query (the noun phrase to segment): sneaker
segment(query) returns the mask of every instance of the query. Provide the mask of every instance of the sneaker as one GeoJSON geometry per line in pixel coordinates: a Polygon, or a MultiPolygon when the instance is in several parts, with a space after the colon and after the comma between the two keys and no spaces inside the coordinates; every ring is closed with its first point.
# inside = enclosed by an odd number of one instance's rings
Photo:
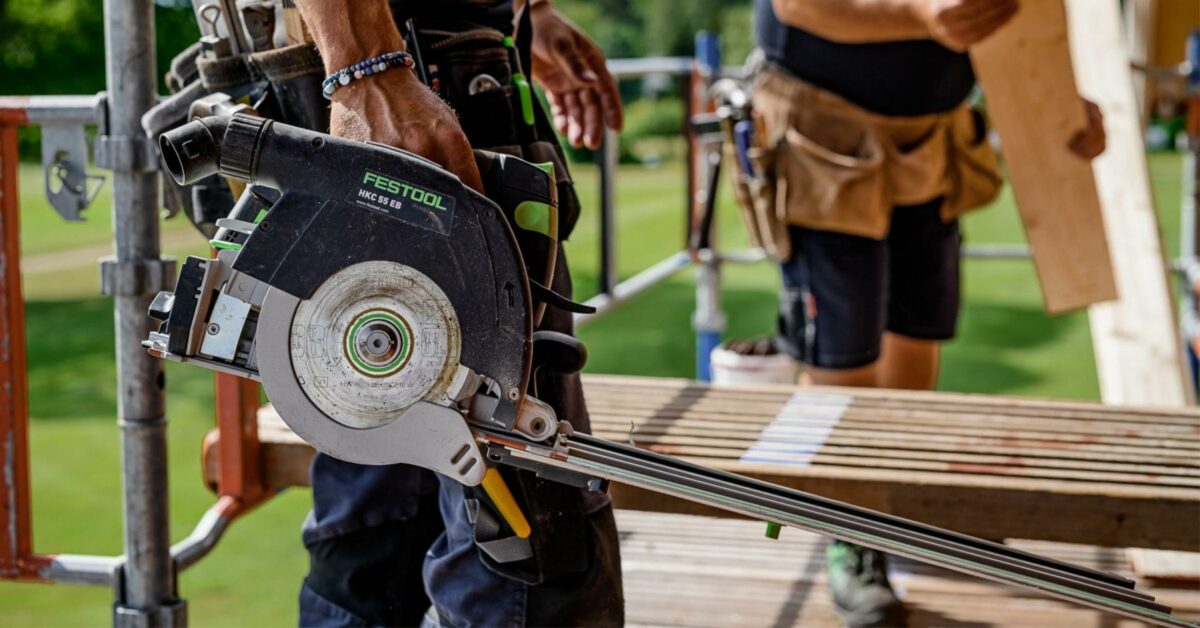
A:
{"type": "Polygon", "coordinates": [[[901,627],[906,625],[906,613],[905,608],[892,589],[886,572],[886,555],[874,550],[835,540],[827,549],[826,555],[829,585],[835,609],[843,624],[850,628],[892,626],[901,627]]]}

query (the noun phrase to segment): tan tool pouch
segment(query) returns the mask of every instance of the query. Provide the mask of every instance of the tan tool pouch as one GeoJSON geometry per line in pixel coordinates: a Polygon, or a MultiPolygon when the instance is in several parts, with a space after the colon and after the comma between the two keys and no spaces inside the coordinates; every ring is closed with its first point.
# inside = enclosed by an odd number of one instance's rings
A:
{"type": "Polygon", "coordinates": [[[995,156],[968,105],[943,114],[911,117],[876,116],[830,93],[768,66],[758,74],[753,94],[756,114],[762,117],[763,138],[758,141],[763,150],[763,181],[753,190],[743,172],[735,174],[739,196],[752,239],[775,258],[787,259],[786,226],[795,225],[879,239],[887,236],[893,207],[916,204],[945,196],[942,216],[949,222],[965,211],[990,202],[998,192],[1001,182],[995,156]]]}

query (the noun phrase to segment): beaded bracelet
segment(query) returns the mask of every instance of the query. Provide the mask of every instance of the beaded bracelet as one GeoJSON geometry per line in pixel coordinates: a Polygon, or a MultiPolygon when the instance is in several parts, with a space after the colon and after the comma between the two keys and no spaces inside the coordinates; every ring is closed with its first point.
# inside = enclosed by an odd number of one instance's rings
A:
{"type": "Polygon", "coordinates": [[[400,67],[409,68],[413,67],[413,58],[409,53],[402,51],[393,51],[356,63],[331,74],[322,82],[322,91],[325,99],[331,99],[333,93],[339,88],[349,84],[352,80],[356,80],[394,68],[400,67]]]}

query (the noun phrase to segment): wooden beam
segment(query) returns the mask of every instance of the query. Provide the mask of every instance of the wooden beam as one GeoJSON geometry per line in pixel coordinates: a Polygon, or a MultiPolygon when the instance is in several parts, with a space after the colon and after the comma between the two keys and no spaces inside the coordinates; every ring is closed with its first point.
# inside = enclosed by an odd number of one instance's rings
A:
{"type": "MultiPolygon", "coordinates": [[[[1126,0],[1124,4],[1124,22],[1130,60],[1134,63],[1143,65],[1152,63],[1156,44],[1158,0],[1126,0]]],[[[1146,73],[1138,72],[1133,77],[1140,121],[1143,126],[1149,121],[1152,90],[1146,73]]]]}
{"type": "MultiPolygon", "coordinates": [[[[583,379],[595,435],[619,442],[632,439],[638,446],[726,471],[735,472],[987,538],[1022,537],[1123,547],[1134,546],[1200,550],[1200,535],[1192,523],[1200,518],[1200,409],[1122,409],[1104,405],[943,393],[780,386],[714,387],[683,380],[588,375],[583,379]]],[[[265,483],[278,487],[308,485],[312,451],[268,406],[258,414],[265,483]]],[[[692,513],[717,514],[691,503],[627,487],[613,486],[616,502],[622,507],[692,513]]],[[[209,447],[205,456],[206,477],[217,477],[216,447],[209,447]]]]}
{"type": "Polygon", "coordinates": [[[1120,11],[1116,0],[1067,0],[1072,52],[1076,62],[1075,71],[1081,94],[1099,104],[1104,113],[1108,148],[1093,164],[1120,300],[1091,307],[1090,314],[1093,342],[1103,400],[1112,404],[1176,406],[1192,403],[1193,396],[1178,330],[1175,307],[1156,214],[1132,74],[1122,32],[1120,11]]]}
{"type": "MultiPolygon", "coordinates": [[[[1116,298],[1117,294],[1096,184],[1089,164],[1069,151],[1070,140],[1088,124],[1078,92],[1067,37],[1067,23],[1062,0],[1027,0],[1011,22],[972,50],[972,60],[987,99],[989,115],[1001,138],[1003,153],[1042,288],[1047,311],[1057,314],[1116,298]]],[[[1101,5],[1103,0],[1087,0],[1101,5]]]]}

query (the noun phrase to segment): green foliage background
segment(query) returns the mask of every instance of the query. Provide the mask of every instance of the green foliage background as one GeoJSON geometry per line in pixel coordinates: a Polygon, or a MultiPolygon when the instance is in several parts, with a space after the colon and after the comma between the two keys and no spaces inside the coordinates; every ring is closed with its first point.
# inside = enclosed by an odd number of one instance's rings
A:
{"type": "MultiPolygon", "coordinates": [[[[105,87],[103,3],[98,0],[0,0],[0,95],[63,94],[93,94],[105,87]]],[[[595,39],[612,59],[658,55],[691,56],[696,31],[706,30],[720,34],[725,64],[740,64],[752,46],[750,26],[751,0],[694,0],[684,12],[675,0],[556,0],[556,5],[595,39]]],[[[642,92],[637,84],[626,84],[622,92],[629,107],[625,147],[631,147],[643,138],[677,135],[681,121],[678,101],[650,99],[638,103],[642,92]]],[[[173,56],[197,38],[197,27],[187,0],[157,0],[155,9],[156,51],[161,90],[165,90],[161,78],[173,56]]],[[[36,130],[22,129],[21,155],[34,159],[38,153],[36,130]]],[[[587,151],[576,151],[572,156],[583,162],[591,159],[587,151]]],[[[625,150],[622,161],[632,161],[635,153],[625,150]]]]}
{"type": "MultiPolygon", "coordinates": [[[[0,90],[0,94],[88,94],[104,89],[104,37],[101,1],[93,0],[0,0],[0,90]]],[[[750,48],[750,1],[693,0],[684,12],[675,0],[557,0],[558,8],[585,29],[613,58],[658,55],[691,55],[694,35],[700,29],[721,34],[726,63],[740,63],[750,48]]],[[[173,55],[198,37],[191,9],[176,2],[164,2],[155,9],[158,67],[164,71],[173,55]]]]}

